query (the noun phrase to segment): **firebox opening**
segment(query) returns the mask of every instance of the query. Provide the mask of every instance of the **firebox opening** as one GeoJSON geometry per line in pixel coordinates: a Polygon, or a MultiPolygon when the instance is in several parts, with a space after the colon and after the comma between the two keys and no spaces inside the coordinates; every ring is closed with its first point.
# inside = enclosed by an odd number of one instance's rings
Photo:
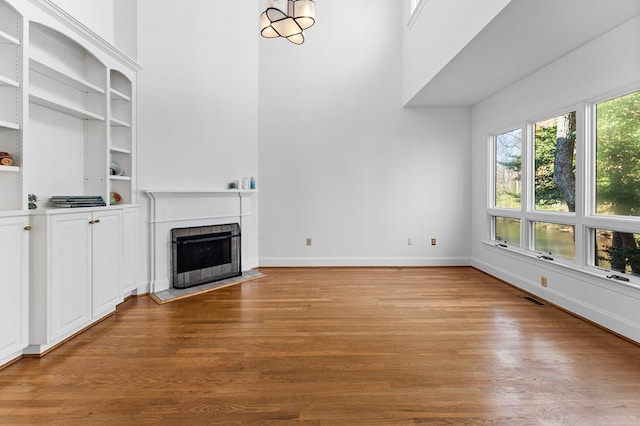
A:
{"type": "Polygon", "coordinates": [[[223,232],[225,233],[209,234],[198,236],[181,237],[177,238],[177,272],[180,273],[226,264],[231,262],[231,232],[223,232]]]}
{"type": "Polygon", "coordinates": [[[240,228],[238,224],[221,225],[186,228],[176,228],[171,230],[172,244],[172,287],[177,288],[185,288],[241,275],[240,228]]]}

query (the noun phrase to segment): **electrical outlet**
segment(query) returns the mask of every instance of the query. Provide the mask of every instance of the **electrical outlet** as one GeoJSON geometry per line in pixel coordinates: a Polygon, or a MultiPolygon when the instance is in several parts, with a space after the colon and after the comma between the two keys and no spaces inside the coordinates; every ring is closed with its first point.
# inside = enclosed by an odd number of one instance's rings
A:
{"type": "Polygon", "coordinates": [[[434,246],[436,245],[436,238],[431,238],[431,245],[434,246]]]}
{"type": "Polygon", "coordinates": [[[412,245],[413,244],[412,242],[412,238],[408,238],[407,243],[408,245],[412,245]]]}
{"type": "Polygon", "coordinates": [[[545,276],[541,276],[540,278],[540,282],[541,286],[546,288],[548,284],[548,278],[545,276]]]}
{"type": "Polygon", "coordinates": [[[312,238],[306,238],[306,246],[312,246],[312,238]]]}

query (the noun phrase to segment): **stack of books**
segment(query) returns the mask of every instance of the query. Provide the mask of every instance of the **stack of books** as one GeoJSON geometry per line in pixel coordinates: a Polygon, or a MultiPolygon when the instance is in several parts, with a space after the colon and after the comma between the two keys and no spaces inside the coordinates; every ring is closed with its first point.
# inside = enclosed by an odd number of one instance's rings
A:
{"type": "Polygon", "coordinates": [[[55,207],[71,208],[78,207],[89,207],[106,206],[106,204],[102,197],[103,196],[53,196],[50,200],[52,206],[55,207]]]}

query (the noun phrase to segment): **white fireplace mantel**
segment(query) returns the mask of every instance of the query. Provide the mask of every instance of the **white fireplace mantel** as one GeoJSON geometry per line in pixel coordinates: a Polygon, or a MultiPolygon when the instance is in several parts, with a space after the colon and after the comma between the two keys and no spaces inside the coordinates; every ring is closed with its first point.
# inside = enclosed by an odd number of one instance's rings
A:
{"type": "Polygon", "coordinates": [[[257,222],[251,213],[253,195],[258,192],[254,190],[231,190],[171,189],[163,190],[147,189],[142,191],[151,199],[149,214],[150,236],[150,270],[151,274],[150,291],[154,293],[169,289],[171,273],[171,245],[170,230],[176,228],[215,225],[219,225],[227,223],[239,223],[241,230],[242,262],[243,270],[247,270],[257,266],[258,255],[257,222]]]}

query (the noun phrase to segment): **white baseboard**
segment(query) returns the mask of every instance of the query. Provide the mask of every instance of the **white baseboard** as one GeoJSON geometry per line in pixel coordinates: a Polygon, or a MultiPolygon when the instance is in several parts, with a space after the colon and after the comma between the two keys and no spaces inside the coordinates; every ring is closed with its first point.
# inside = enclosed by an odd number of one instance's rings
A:
{"type": "MultiPolygon", "coordinates": [[[[634,322],[594,305],[566,294],[556,291],[551,288],[542,288],[539,283],[527,280],[506,270],[500,268],[472,258],[471,265],[476,268],[527,292],[547,301],[563,309],[613,332],[636,342],[640,343],[640,325],[634,322]]],[[[574,278],[585,281],[585,286],[590,285],[589,278],[578,276],[577,273],[566,273],[574,278]]]]}
{"type": "Polygon", "coordinates": [[[260,258],[259,265],[263,267],[329,267],[333,266],[340,267],[352,266],[357,267],[363,266],[396,267],[435,266],[471,266],[470,258],[445,257],[433,258],[409,257],[405,258],[385,257],[375,258],[363,257],[275,257],[273,258],[260,258]]]}

